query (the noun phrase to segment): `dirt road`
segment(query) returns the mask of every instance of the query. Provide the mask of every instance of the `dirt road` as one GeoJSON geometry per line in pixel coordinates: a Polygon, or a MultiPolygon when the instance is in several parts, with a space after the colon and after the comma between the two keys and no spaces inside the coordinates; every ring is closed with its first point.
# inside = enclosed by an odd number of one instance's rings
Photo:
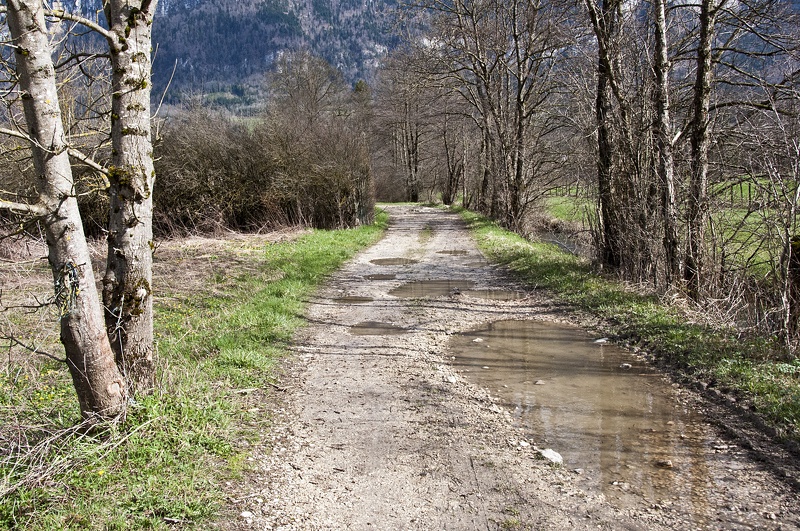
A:
{"type": "MultiPolygon", "coordinates": [[[[525,435],[487,392],[469,383],[449,365],[446,350],[449,336],[498,319],[565,320],[553,303],[533,293],[521,300],[491,301],[462,294],[472,281],[475,289],[515,289],[514,283],[502,270],[485,262],[458,217],[432,208],[393,206],[389,208],[392,224],[386,237],[339,271],[313,299],[306,313],[311,325],[303,332],[282,382],[286,388],[272,420],[272,451],[256,454],[258,473],[248,481],[234,502],[235,519],[228,528],[249,529],[457,530],[488,529],[685,529],[690,527],[663,508],[646,504],[622,509],[612,506],[602,494],[582,491],[576,473],[538,458],[535,435],[525,435]],[[389,292],[411,281],[446,280],[439,296],[398,297],[389,292]]],[[[756,516],[755,527],[795,529],[791,519],[778,523],[756,516]]]]}

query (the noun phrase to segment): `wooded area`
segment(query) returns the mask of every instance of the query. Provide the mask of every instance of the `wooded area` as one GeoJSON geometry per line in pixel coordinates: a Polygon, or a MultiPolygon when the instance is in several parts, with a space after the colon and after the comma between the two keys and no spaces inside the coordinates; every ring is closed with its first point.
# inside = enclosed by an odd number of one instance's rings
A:
{"type": "Polygon", "coordinates": [[[395,51],[382,72],[375,110],[377,127],[386,137],[378,178],[381,190],[395,188],[386,198],[457,200],[523,234],[531,234],[546,205],[546,197],[561,189],[588,202],[583,217],[595,245],[597,265],[631,282],[649,284],[659,292],[686,298],[732,327],[780,337],[792,357],[797,337],[797,283],[792,242],[797,235],[798,143],[798,7],[791,2],[713,0],[685,3],[661,1],[584,0],[580,2],[514,0],[509,2],[420,1],[411,8],[430,14],[430,33],[395,51]]]}

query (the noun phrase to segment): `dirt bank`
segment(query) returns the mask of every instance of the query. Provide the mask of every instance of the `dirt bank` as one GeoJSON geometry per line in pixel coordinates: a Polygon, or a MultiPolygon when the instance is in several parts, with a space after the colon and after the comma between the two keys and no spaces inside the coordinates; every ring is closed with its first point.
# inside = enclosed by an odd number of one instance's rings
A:
{"type": "MultiPolygon", "coordinates": [[[[296,354],[287,364],[281,385],[285,389],[267,409],[272,409],[270,445],[253,452],[257,472],[231,488],[231,518],[218,524],[223,529],[685,529],[693,527],[667,506],[643,500],[623,508],[615,507],[600,493],[583,490],[578,473],[539,458],[535,434],[524,434],[488,392],[471,384],[450,366],[446,350],[449,336],[501,318],[569,321],[556,304],[533,291],[521,300],[491,301],[465,295],[462,290],[472,281],[475,289],[519,289],[503,270],[486,263],[458,217],[432,208],[390,206],[392,224],[386,237],[340,270],[310,302],[307,314],[310,324],[297,341],[296,354]],[[389,291],[409,282],[426,280],[464,281],[438,297],[396,298],[389,291]]],[[[797,529],[799,520],[796,500],[784,485],[753,464],[736,473],[736,488],[726,487],[724,499],[714,500],[713,519],[705,526],[716,529],[797,529]],[[752,483],[738,485],[750,476],[752,483]]]]}

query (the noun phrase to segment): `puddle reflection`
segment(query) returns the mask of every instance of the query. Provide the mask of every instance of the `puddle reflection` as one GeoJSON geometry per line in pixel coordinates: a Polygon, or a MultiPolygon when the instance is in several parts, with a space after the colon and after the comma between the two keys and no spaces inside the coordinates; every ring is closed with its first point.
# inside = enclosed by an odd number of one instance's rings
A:
{"type": "Polygon", "coordinates": [[[375,280],[379,281],[384,280],[393,280],[397,277],[396,276],[395,274],[372,274],[368,275],[365,275],[364,278],[368,280],[375,280]]]}
{"type": "Polygon", "coordinates": [[[387,266],[404,265],[409,265],[418,263],[418,260],[406,258],[383,258],[379,259],[374,259],[369,262],[375,265],[387,266]]]}
{"type": "Polygon", "coordinates": [[[575,327],[531,321],[501,321],[451,339],[449,356],[455,356],[454,364],[467,377],[502,399],[535,444],[542,448],[549,447],[560,453],[568,469],[580,469],[586,481],[624,505],[626,496],[644,497],[650,501],[677,500],[697,523],[705,520],[709,510],[708,494],[715,483],[709,468],[713,458],[713,435],[696,413],[683,406],[671,387],[643,363],[613,345],[596,343],[575,327]]]}

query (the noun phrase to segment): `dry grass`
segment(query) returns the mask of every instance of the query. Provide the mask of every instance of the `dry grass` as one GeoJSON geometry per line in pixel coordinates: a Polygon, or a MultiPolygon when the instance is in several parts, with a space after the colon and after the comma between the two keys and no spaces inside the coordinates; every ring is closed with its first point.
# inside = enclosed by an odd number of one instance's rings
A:
{"type": "MultiPolygon", "coordinates": [[[[6,354],[0,360],[0,372],[40,370],[40,358],[19,345],[9,347],[7,338],[12,337],[39,352],[46,352],[60,358],[64,356],[58,337],[57,314],[47,305],[53,298],[52,277],[47,261],[47,248],[42,242],[32,240],[4,242],[0,257],[0,338],[6,338],[1,344],[6,354]]],[[[247,234],[231,233],[216,238],[196,236],[159,242],[155,250],[153,270],[156,305],[170,299],[185,299],[217,293],[220,283],[250,273],[254,263],[244,257],[260,251],[267,245],[296,239],[308,231],[297,228],[288,228],[264,234],[247,234]]],[[[93,266],[99,289],[104,269],[105,242],[95,241],[90,244],[93,266]]]]}
{"type": "Polygon", "coordinates": [[[286,229],[264,234],[246,234],[232,233],[225,237],[214,238],[197,236],[158,243],[154,255],[153,276],[157,303],[174,298],[181,299],[214,294],[220,291],[221,285],[240,276],[255,272],[253,261],[246,258],[256,252],[261,252],[266,245],[293,240],[308,232],[303,229],[286,229]]]}
{"type": "MultiPolygon", "coordinates": [[[[59,341],[58,316],[49,303],[52,299],[52,277],[47,263],[46,248],[40,241],[18,241],[4,246],[4,258],[0,259],[0,344],[2,355],[0,359],[0,459],[8,463],[24,454],[28,462],[40,460],[42,467],[31,466],[31,474],[42,476],[58,468],[59,464],[70,461],[67,457],[48,461],[44,456],[51,456],[54,442],[62,440],[75,430],[75,422],[78,417],[77,404],[65,363],[54,360],[64,358],[63,348],[59,341]]],[[[213,238],[197,236],[160,242],[154,254],[154,276],[156,313],[161,305],[221,294],[238,278],[256,273],[257,261],[251,258],[270,244],[293,240],[308,232],[301,229],[288,229],[267,234],[232,234],[213,238]]],[[[94,242],[91,247],[93,265],[100,289],[105,253],[105,242],[94,242]]],[[[0,494],[12,487],[0,484],[0,494]]]]}

